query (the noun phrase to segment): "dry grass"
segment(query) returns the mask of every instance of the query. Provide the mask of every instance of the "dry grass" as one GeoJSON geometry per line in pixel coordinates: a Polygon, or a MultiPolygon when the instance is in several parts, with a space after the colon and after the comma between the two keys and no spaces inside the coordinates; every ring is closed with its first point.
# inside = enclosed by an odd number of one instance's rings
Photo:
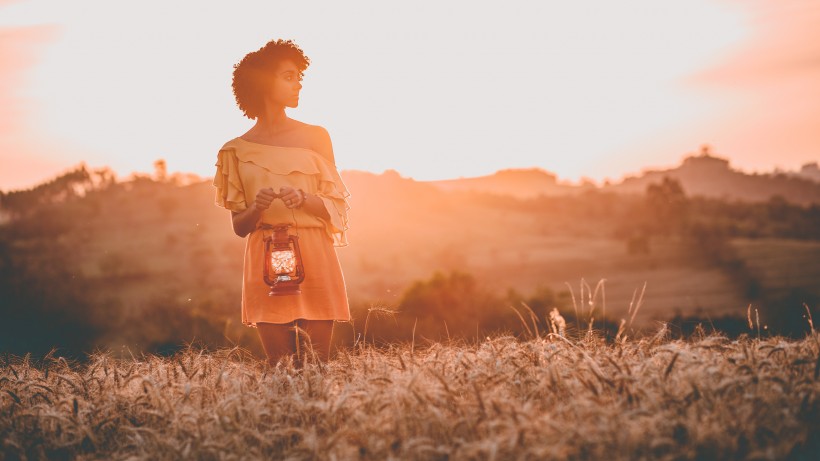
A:
{"type": "Polygon", "coordinates": [[[300,371],[290,366],[270,368],[240,349],[206,352],[190,349],[169,358],[147,356],[131,360],[114,360],[110,354],[95,354],[87,364],[77,365],[51,357],[36,367],[26,358],[11,358],[0,370],[0,445],[4,459],[244,459],[808,459],[820,448],[820,380],[820,342],[816,335],[799,341],[744,338],[734,342],[715,334],[686,342],[668,340],[663,329],[653,337],[606,345],[593,335],[574,342],[555,335],[523,341],[508,337],[489,338],[477,345],[436,344],[422,351],[404,347],[380,350],[363,344],[341,353],[327,365],[310,364],[300,371]]]}

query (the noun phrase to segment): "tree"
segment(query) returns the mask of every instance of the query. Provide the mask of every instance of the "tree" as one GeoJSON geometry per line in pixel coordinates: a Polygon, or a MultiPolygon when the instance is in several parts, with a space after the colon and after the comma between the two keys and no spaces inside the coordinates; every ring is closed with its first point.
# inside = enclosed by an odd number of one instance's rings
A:
{"type": "Polygon", "coordinates": [[[437,272],[428,280],[418,281],[405,291],[401,301],[399,310],[402,317],[399,321],[399,328],[408,332],[412,331],[413,324],[418,320],[416,334],[419,336],[438,340],[458,337],[462,338],[475,337],[476,333],[485,334],[491,331],[516,331],[521,327],[514,313],[507,304],[478,283],[472,275],[458,271],[453,271],[448,274],[437,272]]]}
{"type": "Polygon", "coordinates": [[[166,182],[168,177],[167,172],[167,162],[163,159],[158,159],[153,163],[154,169],[154,177],[155,181],[160,182],[166,182]]]}
{"type": "Polygon", "coordinates": [[[91,175],[84,164],[79,166],[49,181],[29,189],[12,191],[5,193],[0,193],[0,207],[10,212],[14,218],[18,218],[28,213],[39,205],[61,202],[82,195],[93,187],[91,175]]]}
{"type": "Polygon", "coordinates": [[[664,175],[662,182],[651,184],[647,187],[645,201],[647,208],[647,214],[651,221],[649,227],[652,231],[664,234],[679,233],[684,228],[688,221],[689,201],[679,181],[664,175]]]}

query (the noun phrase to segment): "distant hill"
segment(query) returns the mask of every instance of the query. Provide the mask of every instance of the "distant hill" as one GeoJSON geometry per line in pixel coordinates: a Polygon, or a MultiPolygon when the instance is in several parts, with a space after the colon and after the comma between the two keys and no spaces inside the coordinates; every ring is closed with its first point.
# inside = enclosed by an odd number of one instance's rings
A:
{"type": "Polygon", "coordinates": [[[820,170],[816,163],[805,164],[798,172],[777,172],[762,174],[749,174],[733,169],[728,160],[713,156],[705,146],[700,154],[686,157],[680,166],[663,170],[648,170],[636,175],[626,177],[620,182],[597,187],[591,184],[571,185],[560,183],[555,175],[542,169],[514,169],[502,170],[488,176],[424,182],[444,191],[468,191],[523,198],[542,196],[570,195],[595,188],[608,192],[632,194],[643,194],[650,184],[658,183],[666,176],[679,181],[688,196],[699,196],[749,202],[765,202],[777,195],[793,203],[804,205],[820,202],[820,170]]]}
{"type": "Polygon", "coordinates": [[[680,181],[687,195],[709,197],[754,202],[770,200],[774,196],[781,196],[790,202],[805,205],[813,203],[820,203],[820,182],[811,179],[811,165],[805,165],[800,174],[790,174],[779,172],[768,174],[748,174],[732,169],[728,160],[711,155],[707,149],[703,149],[699,155],[686,157],[680,167],[664,170],[652,170],[643,172],[640,176],[627,177],[620,183],[605,187],[606,190],[628,193],[643,193],[649,184],[660,182],[665,176],[680,181]]]}
{"type": "Polygon", "coordinates": [[[518,198],[531,198],[539,196],[545,196],[564,195],[576,193],[583,189],[595,187],[591,185],[580,187],[558,183],[557,176],[542,169],[533,168],[531,169],[509,169],[501,170],[491,175],[477,177],[435,181],[426,182],[444,191],[470,191],[512,196],[518,198]]]}

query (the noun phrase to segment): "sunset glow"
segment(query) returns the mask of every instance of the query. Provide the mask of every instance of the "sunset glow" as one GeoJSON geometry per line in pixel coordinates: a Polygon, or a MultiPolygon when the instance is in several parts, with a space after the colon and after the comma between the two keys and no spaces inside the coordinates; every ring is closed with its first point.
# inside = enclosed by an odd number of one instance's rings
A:
{"type": "Polygon", "coordinates": [[[208,4],[197,2],[138,2],[18,0],[0,2],[0,189],[27,187],[79,163],[111,167],[123,176],[133,171],[151,171],[154,160],[166,158],[169,170],[212,176],[216,151],[224,142],[245,132],[252,124],[236,109],[230,87],[232,65],[271,38],[293,38],[311,58],[299,107],[289,112],[292,118],[327,127],[332,136],[339,168],[380,172],[390,168],[415,179],[428,180],[485,175],[504,168],[537,167],[556,173],[563,180],[619,178],[647,167],[671,166],[706,142],[738,168],[749,170],[793,169],[820,158],[820,34],[814,26],[820,19],[820,7],[814,2],[762,3],[721,0],[594,2],[407,2],[400,5],[377,1],[208,4]]]}

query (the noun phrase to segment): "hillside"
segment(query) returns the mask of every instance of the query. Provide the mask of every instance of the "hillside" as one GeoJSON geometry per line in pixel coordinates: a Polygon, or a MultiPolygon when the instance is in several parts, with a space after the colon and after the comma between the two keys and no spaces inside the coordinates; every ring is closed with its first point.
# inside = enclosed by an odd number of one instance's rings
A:
{"type": "Polygon", "coordinates": [[[688,194],[730,200],[757,201],[768,201],[774,196],[779,196],[791,202],[805,205],[814,203],[820,205],[820,182],[798,175],[789,175],[784,173],[766,174],[748,174],[732,169],[727,160],[712,156],[707,151],[698,156],[688,156],[678,168],[665,170],[645,171],[639,176],[625,178],[621,183],[610,186],[612,190],[619,192],[642,193],[649,184],[660,181],[664,176],[677,180],[681,183],[688,194]]]}
{"type": "MultiPolygon", "coordinates": [[[[748,202],[765,202],[777,195],[790,202],[805,205],[820,204],[820,171],[815,163],[806,164],[797,172],[777,172],[765,174],[749,174],[733,169],[728,160],[714,156],[705,147],[699,155],[688,155],[678,167],[658,170],[648,170],[599,187],[599,191],[632,194],[643,194],[649,185],[660,182],[666,176],[679,182],[688,195],[748,202]]],[[[555,175],[540,169],[512,169],[499,171],[489,176],[426,182],[444,191],[468,191],[524,198],[576,194],[596,188],[593,184],[573,185],[559,182],[555,175]]]]}
{"type": "Polygon", "coordinates": [[[543,169],[513,169],[501,170],[491,175],[471,178],[464,178],[425,182],[441,190],[446,191],[476,192],[510,196],[523,199],[534,198],[540,196],[548,196],[572,194],[579,193],[593,186],[580,187],[562,184],[558,183],[557,176],[544,170],[543,169]]]}
{"type": "MultiPolygon", "coordinates": [[[[738,203],[687,196],[668,181],[641,195],[609,193],[591,189],[579,194],[522,198],[464,190],[442,191],[436,186],[389,173],[342,172],[351,195],[349,247],[339,249],[355,323],[340,330],[338,341],[353,342],[372,309],[395,312],[393,318],[369,320],[379,341],[407,340],[416,327],[426,338],[471,337],[495,331],[523,332],[515,311],[525,304],[542,317],[555,306],[567,317],[578,316],[578,307],[596,309],[577,322],[593,319],[597,328],[614,328],[638,303],[642,311],[632,324],[636,332],[677,317],[679,333],[686,328],[681,322],[693,317],[717,323],[728,317],[743,318],[750,303],[759,309],[763,323],[778,331],[801,335],[803,326],[777,324],[782,317],[799,323],[804,302],[814,311],[820,306],[820,219],[816,209],[783,202],[738,203]]],[[[67,348],[77,350],[97,346],[166,352],[195,337],[210,344],[258,347],[255,331],[239,325],[240,282],[244,241],[233,234],[228,212],[213,205],[213,189],[209,181],[180,184],[168,178],[139,177],[122,182],[103,179],[101,173],[76,171],[28,191],[5,195],[4,205],[8,221],[0,227],[0,315],[9,320],[0,325],[0,350],[48,351],[47,342],[59,337],[67,348]]]]}

